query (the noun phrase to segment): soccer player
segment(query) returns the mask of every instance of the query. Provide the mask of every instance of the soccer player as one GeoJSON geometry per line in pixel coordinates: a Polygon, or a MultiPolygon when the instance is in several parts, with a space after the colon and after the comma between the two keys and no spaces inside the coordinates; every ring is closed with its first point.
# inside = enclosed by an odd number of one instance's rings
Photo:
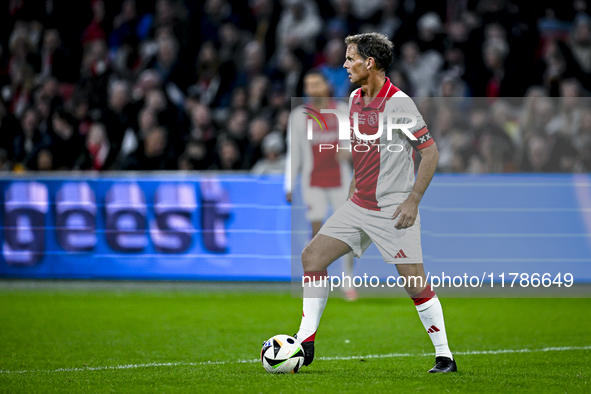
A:
{"type": "MultiPolygon", "coordinates": [[[[320,118],[313,111],[320,113],[321,109],[337,109],[343,112],[348,112],[347,104],[330,98],[330,86],[324,74],[318,70],[312,70],[307,72],[304,78],[304,91],[311,101],[294,109],[291,114],[287,132],[288,149],[286,161],[284,189],[286,193],[286,199],[288,203],[292,203],[292,180],[301,172],[302,197],[308,208],[306,215],[312,226],[312,237],[316,236],[327,214],[328,204],[334,210],[341,206],[347,199],[351,179],[350,154],[349,150],[341,150],[337,152],[336,146],[339,145],[337,119],[333,116],[322,117],[326,121],[319,124],[314,120],[312,124],[313,140],[307,140],[307,119],[320,118]],[[320,144],[333,145],[333,149],[319,149],[320,144]]],[[[352,254],[348,252],[343,259],[343,271],[345,276],[352,277],[354,260],[352,254]]],[[[343,291],[346,298],[352,301],[357,299],[357,292],[353,286],[342,286],[343,291]]]]}
{"type": "MultiPolygon", "coordinates": [[[[458,367],[448,346],[441,303],[425,279],[420,238],[420,220],[418,206],[435,172],[439,154],[435,143],[413,101],[386,78],[385,73],[392,61],[393,45],[384,34],[368,33],[346,37],[347,48],[344,66],[352,83],[362,86],[350,96],[351,139],[354,171],[347,202],[336,210],[302,252],[302,261],[304,272],[303,317],[296,337],[302,344],[305,354],[304,366],[313,362],[315,336],[329,293],[327,282],[327,267],[337,258],[352,251],[359,258],[373,241],[376,245],[385,261],[396,265],[399,275],[407,280],[405,289],[414,302],[420,318],[435,348],[435,364],[429,373],[456,372],[458,367]],[[386,124],[382,124],[384,131],[379,139],[363,140],[377,133],[380,119],[385,123],[388,115],[411,114],[417,122],[407,130],[417,139],[411,139],[400,129],[391,133],[391,140],[387,139],[386,124]],[[413,161],[413,149],[421,154],[421,161],[415,178],[413,161]],[[354,113],[357,113],[360,138],[354,131],[354,113]]],[[[398,123],[409,123],[399,118],[398,123]]]]}

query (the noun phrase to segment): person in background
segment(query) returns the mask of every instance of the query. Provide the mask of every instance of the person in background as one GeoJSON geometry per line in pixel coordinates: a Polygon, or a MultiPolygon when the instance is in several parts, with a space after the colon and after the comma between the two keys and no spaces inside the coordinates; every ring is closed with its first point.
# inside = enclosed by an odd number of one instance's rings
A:
{"type": "Polygon", "coordinates": [[[252,175],[275,174],[282,174],[285,170],[285,156],[282,154],[284,150],[284,144],[282,135],[278,132],[272,132],[263,139],[262,145],[263,157],[257,161],[251,170],[252,175]]]}

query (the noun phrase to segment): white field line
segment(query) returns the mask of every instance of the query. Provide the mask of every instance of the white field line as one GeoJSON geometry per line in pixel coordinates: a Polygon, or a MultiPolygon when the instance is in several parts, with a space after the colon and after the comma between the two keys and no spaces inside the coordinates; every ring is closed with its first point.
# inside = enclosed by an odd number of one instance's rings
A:
{"type": "MultiPolygon", "coordinates": [[[[67,372],[75,372],[132,369],[151,367],[158,367],[191,366],[216,365],[246,363],[254,363],[259,362],[259,359],[251,359],[247,360],[221,361],[191,362],[152,363],[140,364],[130,364],[124,365],[75,368],[62,368],[50,370],[18,370],[14,371],[0,370],[0,374],[48,373],[67,372]]],[[[580,350],[591,350],[591,345],[585,346],[549,347],[537,349],[509,349],[489,350],[454,352],[454,355],[490,355],[520,353],[527,353],[580,350]]],[[[373,354],[361,356],[350,356],[320,357],[315,360],[329,361],[333,361],[359,359],[375,359],[388,358],[433,356],[433,353],[391,353],[389,354],[373,354]]]]}

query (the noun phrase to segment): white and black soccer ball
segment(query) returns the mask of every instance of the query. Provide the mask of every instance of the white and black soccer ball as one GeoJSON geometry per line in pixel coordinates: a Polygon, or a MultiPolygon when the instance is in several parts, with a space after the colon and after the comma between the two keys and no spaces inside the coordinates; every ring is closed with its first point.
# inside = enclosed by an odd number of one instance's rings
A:
{"type": "Polygon", "coordinates": [[[261,352],[261,362],[266,371],[270,373],[296,373],[300,369],[304,362],[304,351],[299,341],[291,336],[285,335],[276,335],[264,342],[261,352]]]}

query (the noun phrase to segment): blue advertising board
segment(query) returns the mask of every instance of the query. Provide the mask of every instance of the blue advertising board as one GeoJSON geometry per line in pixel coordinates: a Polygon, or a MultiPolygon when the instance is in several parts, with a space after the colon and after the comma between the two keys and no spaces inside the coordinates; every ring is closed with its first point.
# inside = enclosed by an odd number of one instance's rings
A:
{"type": "Polygon", "coordinates": [[[208,176],[188,176],[173,173],[169,175],[121,176],[99,177],[92,179],[68,175],[52,178],[16,178],[0,180],[2,213],[0,276],[25,278],[190,279],[215,280],[286,280],[290,273],[290,206],[283,201],[283,179],[234,175],[208,176]]]}

